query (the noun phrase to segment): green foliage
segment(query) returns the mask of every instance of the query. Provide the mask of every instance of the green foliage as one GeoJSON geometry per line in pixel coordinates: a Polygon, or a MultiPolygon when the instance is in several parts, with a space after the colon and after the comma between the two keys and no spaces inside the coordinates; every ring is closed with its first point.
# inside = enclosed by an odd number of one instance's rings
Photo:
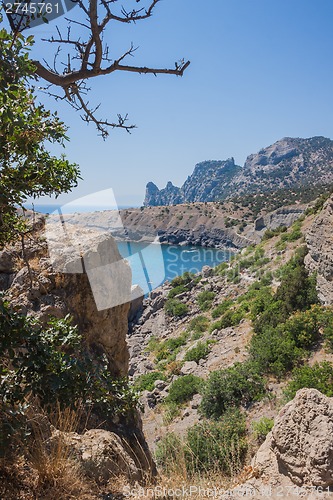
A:
{"type": "Polygon", "coordinates": [[[280,325],[274,328],[270,327],[266,327],[261,333],[252,337],[249,350],[250,354],[250,358],[259,368],[262,373],[271,373],[279,377],[283,376],[287,372],[291,370],[294,366],[302,361],[306,355],[305,351],[297,347],[295,340],[285,331],[284,325],[280,325]]]}
{"type": "Polygon", "coordinates": [[[175,298],[171,298],[166,301],[164,306],[165,308],[166,313],[170,316],[176,317],[180,317],[185,316],[188,312],[188,306],[180,301],[180,300],[175,298]]]}
{"type": "Polygon", "coordinates": [[[260,420],[252,422],[252,427],[255,438],[258,440],[260,444],[263,443],[267,435],[272,429],[274,425],[274,420],[263,416],[260,420]]]}
{"type": "Polygon", "coordinates": [[[143,374],[136,378],[134,385],[137,390],[141,392],[146,390],[151,391],[154,389],[154,384],[156,380],[165,380],[165,375],[161,372],[157,371],[153,371],[145,374],[143,374]]]}
{"type": "Polygon", "coordinates": [[[32,44],[33,36],[25,40],[22,34],[18,33],[14,36],[2,28],[0,32],[1,47],[0,54],[0,107],[1,111],[0,136],[0,246],[10,241],[26,230],[26,225],[17,212],[17,207],[22,207],[28,197],[36,197],[44,195],[57,195],[69,191],[76,186],[79,173],[77,166],[68,162],[63,156],[59,158],[51,155],[47,148],[47,144],[57,144],[63,147],[66,136],[66,127],[55,114],[51,114],[44,106],[36,103],[36,98],[33,87],[28,85],[28,77],[32,77],[34,69],[33,64],[29,59],[28,54],[29,48],[32,44]]]}
{"type": "Polygon", "coordinates": [[[215,319],[221,316],[232,306],[233,302],[232,300],[228,299],[226,299],[215,308],[213,310],[211,316],[215,319]]]}
{"type": "Polygon", "coordinates": [[[201,311],[206,311],[210,309],[211,307],[216,294],[214,292],[205,290],[198,294],[197,299],[198,304],[201,311]]]}
{"type": "Polygon", "coordinates": [[[208,328],[209,324],[209,319],[202,315],[199,315],[191,320],[189,325],[189,329],[195,333],[201,333],[205,332],[208,328]]]}
{"type": "Polygon", "coordinates": [[[185,361],[195,361],[197,364],[201,359],[205,359],[208,355],[210,351],[210,343],[211,342],[208,341],[204,342],[198,342],[196,346],[187,351],[184,358],[185,361]]]}
{"type": "Polygon", "coordinates": [[[165,400],[167,403],[171,402],[181,404],[191,399],[193,395],[199,392],[202,383],[202,379],[191,374],[185,375],[178,378],[172,383],[169,389],[169,393],[165,400]]]}
{"type": "Polygon", "coordinates": [[[137,399],[136,395],[125,380],[115,380],[109,372],[107,362],[103,357],[99,363],[93,363],[89,354],[83,351],[80,337],[76,327],[71,326],[69,318],[59,320],[51,319],[45,328],[36,320],[19,314],[11,310],[9,304],[1,300],[0,305],[0,350],[1,354],[0,377],[0,392],[2,403],[10,411],[15,406],[24,404],[28,395],[32,394],[38,398],[43,407],[51,406],[57,401],[62,406],[70,406],[80,399],[84,401],[95,411],[109,416],[119,413],[125,413],[134,409],[137,399]]]}
{"type": "Polygon", "coordinates": [[[168,294],[168,298],[171,299],[182,293],[186,292],[187,290],[186,286],[184,285],[179,285],[173,288],[172,288],[168,294]]]}
{"type": "Polygon", "coordinates": [[[307,365],[294,369],[292,375],[292,379],[286,388],[285,393],[288,399],[293,399],[297,391],[302,388],[315,388],[327,396],[332,397],[333,395],[333,364],[326,361],[319,363],[315,363],[312,367],[307,365]]]}
{"type": "Polygon", "coordinates": [[[236,308],[238,309],[233,309],[227,310],[224,314],[221,319],[216,322],[213,323],[210,328],[210,332],[214,331],[215,329],[219,329],[218,330],[234,326],[237,326],[244,317],[245,314],[244,309],[240,308],[236,308]]]}
{"type": "Polygon", "coordinates": [[[154,350],[156,355],[156,361],[166,360],[171,361],[175,358],[177,353],[180,351],[180,347],[184,346],[187,342],[189,336],[187,332],[184,332],[183,334],[177,337],[170,338],[162,342],[159,342],[154,350]]]}
{"type": "Polygon", "coordinates": [[[323,337],[325,341],[325,346],[329,352],[333,352],[333,308],[328,306],[326,307],[322,307],[319,322],[320,320],[320,327],[322,330],[323,337]]]}
{"type": "Polygon", "coordinates": [[[195,273],[185,272],[183,275],[175,277],[170,283],[173,288],[179,286],[185,286],[189,284],[195,277],[195,273]]]}
{"type": "Polygon", "coordinates": [[[265,392],[264,380],[256,366],[248,361],[244,363],[236,363],[231,367],[222,370],[211,372],[202,390],[203,397],[201,405],[201,411],[205,417],[217,419],[231,406],[245,406],[252,402],[261,398],[265,392]]]}
{"type": "Polygon", "coordinates": [[[262,240],[262,241],[266,241],[278,235],[287,231],[287,227],[285,226],[281,226],[273,230],[271,229],[267,229],[264,234],[262,240]]]}
{"type": "Polygon", "coordinates": [[[290,260],[279,272],[281,282],[274,296],[269,289],[263,288],[258,294],[252,306],[251,313],[255,331],[258,333],[262,331],[267,327],[274,327],[285,322],[291,313],[298,310],[306,310],[313,304],[319,303],[316,290],[316,275],[309,276],[304,264],[304,258],[307,252],[306,247],[301,247],[290,260]]]}
{"type": "Polygon", "coordinates": [[[230,476],[240,471],[245,461],[247,449],[245,416],[239,410],[231,407],[217,422],[213,422],[205,421],[196,425],[188,430],[185,445],[185,458],[187,470],[190,475],[194,475],[203,472],[214,471],[226,474],[230,476]]]}

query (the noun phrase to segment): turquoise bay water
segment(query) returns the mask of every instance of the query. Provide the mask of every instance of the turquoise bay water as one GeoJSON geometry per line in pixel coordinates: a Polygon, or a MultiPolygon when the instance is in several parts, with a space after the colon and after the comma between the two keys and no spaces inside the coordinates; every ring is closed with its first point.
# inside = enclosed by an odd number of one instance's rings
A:
{"type": "MultiPolygon", "coordinates": [[[[218,264],[229,260],[233,254],[230,250],[226,250],[191,246],[184,246],[143,242],[117,242],[121,255],[129,261],[132,271],[132,284],[139,284],[145,294],[165,282],[171,280],[187,271],[197,273],[201,271],[204,266],[214,267],[218,264]]],[[[62,206],[50,205],[35,205],[35,210],[44,213],[51,213],[60,209],[62,213],[71,213],[78,212],[83,213],[93,211],[92,206],[77,206],[73,207],[69,205],[62,206]]],[[[105,209],[110,209],[110,206],[106,207],[99,207],[99,211],[105,209]]],[[[128,207],[118,207],[121,208],[130,208],[128,207]]]]}
{"type": "Polygon", "coordinates": [[[214,267],[218,264],[230,260],[233,253],[228,250],[189,246],[170,245],[154,243],[150,244],[141,242],[118,242],[118,247],[121,255],[129,261],[132,271],[132,280],[133,284],[139,284],[146,294],[147,293],[167,281],[171,280],[187,271],[195,273],[200,272],[204,266],[214,267]]]}

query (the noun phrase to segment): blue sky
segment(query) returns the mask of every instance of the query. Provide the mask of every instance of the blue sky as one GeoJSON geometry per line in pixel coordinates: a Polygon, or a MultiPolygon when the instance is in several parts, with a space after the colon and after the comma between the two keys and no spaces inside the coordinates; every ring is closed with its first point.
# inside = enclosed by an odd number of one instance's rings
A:
{"type": "MultiPolygon", "coordinates": [[[[153,180],[161,189],[169,179],[176,185],[182,184],[198,162],[210,159],[223,159],[234,156],[237,163],[242,165],[247,156],[285,136],[306,137],[321,135],[333,138],[333,2],[329,0],[222,0],[163,0],[157,6],[153,17],[134,26],[115,26],[108,36],[115,57],[127,49],[131,41],[139,47],[131,64],[172,67],[175,61],[183,57],[192,61],[182,79],[169,75],[159,76],[118,73],[91,81],[90,102],[97,104],[101,102],[101,115],[113,118],[119,113],[128,113],[131,121],[139,127],[130,135],[120,130],[113,131],[105,142],[97,135],[93,125],[87,126],[69,106],[45,99],[49,106],[58,110],[60,115],[70,128],[69,133],[71,140],[67,147],[67,157],[80,165],[84,180],[70,197],[63,197],[62,203],[99,190],[112,188],[119,205],[141,205],[146,183],[153,180]]],[[[53,33],[57,24],[54,20],[48,25],[33,30],[38,37],[53,33]]],[[[35,49],[37,55],[47,57],[51,50],[45,43],[37,42],[35,49]]],[[[124,0],[124,4],[136,5],[134,1],[124,0]]],[[[72,18],[76,15],[76,8],[71,11],[72,18]]]]}

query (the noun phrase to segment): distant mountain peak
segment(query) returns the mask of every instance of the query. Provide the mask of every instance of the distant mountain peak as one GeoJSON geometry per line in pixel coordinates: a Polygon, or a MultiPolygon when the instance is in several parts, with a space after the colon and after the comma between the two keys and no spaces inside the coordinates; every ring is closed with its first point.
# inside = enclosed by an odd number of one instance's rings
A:
{"type": "Polygon", "coordinates": [[[333,184],[333,141],[322,136],[318,136],[310,138],[300,138],[284,137],[268,147],[262,148],[259,152],[248,156],[243,167],[236,165],[233,157],[226,160],[211,160],[203,161],[195,165],[193,172],[181,187],[174,186],[170,180],[164,189],[159,190],[156,185],[151,182],[147,184],[144,206],[170,205],[188,202],[220,201],[244,193],[262,192],[305,185],[333,184]]]}

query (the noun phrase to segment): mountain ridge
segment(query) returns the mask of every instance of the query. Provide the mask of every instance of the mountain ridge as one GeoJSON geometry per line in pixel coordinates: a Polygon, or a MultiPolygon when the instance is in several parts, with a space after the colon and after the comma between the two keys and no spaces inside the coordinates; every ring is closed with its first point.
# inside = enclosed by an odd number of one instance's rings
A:
{"type": "Polygon", "coordinates": [[[333,182],[333,140],[321,136],[315,136],[308,139],[285,137],[265,148],[260,149],[258,153],[250,154],[247,158],[243,167],[236,165],[233,157],[226,160],[210,160],[201,162],[195,165],[193,173],[189,175],[181,187],[174,186],[170,180],[161,191],[152,181],[147,184],[144,206],[161,206],[193,202],[202,202],[221,201],[237,195],[271,191],[279,189],[321,184],[325,185],[333,182]]]}

